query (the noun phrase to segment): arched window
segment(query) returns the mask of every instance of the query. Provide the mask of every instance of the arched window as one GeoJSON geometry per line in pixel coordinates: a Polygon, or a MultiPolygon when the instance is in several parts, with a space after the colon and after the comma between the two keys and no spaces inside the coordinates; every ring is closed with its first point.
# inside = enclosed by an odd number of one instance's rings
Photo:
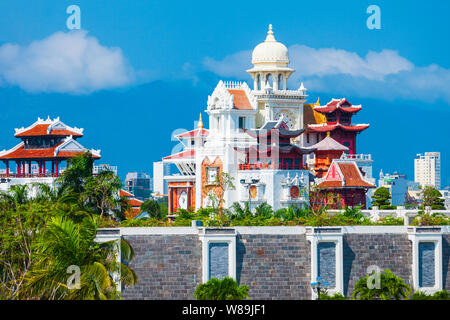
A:
{"type": "Polygon", "coordinates": [[[256,90],[260,90],[261,88],[261,78],[259,74],[257,76],[257,85],[256,90]]]}
{"type": "Polygon", "coordinates": [[[281,90],[285,89],[283,85],[283,76],[284,75],[280,74],[278,76],[278,89],[281,90]]]}
{"type": "Polygon", "coordinates": [[[271,74],[267,74],[266,77],[265,86],[270,85],[268,86],[272,87],[273,83],[272,75],[271,74]]]}

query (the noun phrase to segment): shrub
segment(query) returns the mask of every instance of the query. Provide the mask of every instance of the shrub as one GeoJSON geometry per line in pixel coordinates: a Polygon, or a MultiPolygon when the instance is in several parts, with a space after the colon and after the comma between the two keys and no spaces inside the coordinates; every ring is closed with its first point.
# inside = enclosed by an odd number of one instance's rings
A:
{"type": "Polygon", "coordinates": [[[384,272],[379,273],[380,279],[380,288],[369,288],[367,283],[371,282],[370,276],[368,275],[359,279],[356,284],[351,298],[358,300],[399,300],[404,299],[410,295],[411,291],[410,286],[405,283],[403,279],[393,274],[391,270],[385,268],[384,272]]]}
{"type": "Polygon", "coordinates": [[[404,225],[404,219],[402,218],[395,217],[391,215],[387,215],[389,216],[382,217],[377,220],[377,224],[382,225],[404,225]]]}
{"type": "Polygon", "coordinates": [[[320,298],[322,300],[346,300],[349,299],[340,293],[336,293],[333,295],[329,296],[327,292],[323,293],[321,293],[320,298]]]}
{"type": "Polygon", "coordinates": [[[196,300],[243,300],[248,298],[249,287],[243,285],[238,285],[237,281],[229,277],[226,277],[221,280],[214,278],[211,279],[205,283],[198,286],[194,292],[194,296],[196,300]]]}
{"type": "Polygon", "coordinates": [[[450,223],[450,218],[449,218],[444,215],[440,213],[435,213],[431,214],[427,212],[428,213],[424,213],[420,211],[419,210],[419,214],[415,217],[411,223],[411,225],[416,226],[421,226],[442,225],[449,225],[450,223]]]}
{"type": "Polygon", "coordinates": [[[410,298],[410,300],[450,300],[450,294],[448,291],[444,290],[436,292],[435,293],[431,295],[427,295],[426,293],[420,291],[416,291],[410,298]]]}

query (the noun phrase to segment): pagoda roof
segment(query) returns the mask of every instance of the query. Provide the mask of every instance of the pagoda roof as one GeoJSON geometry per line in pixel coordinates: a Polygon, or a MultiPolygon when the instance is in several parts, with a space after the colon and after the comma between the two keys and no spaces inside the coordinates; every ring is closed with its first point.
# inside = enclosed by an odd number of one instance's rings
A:
{"type": "Polygon", "coordinates": [[[362,131],[368,128],[370,124],[358,124],[344,125],[339,123],[333,124],[321,123],[323,124],[312,124],[308,126],[308,132],[325,132],[334,131],[334,130],[339,128],[345,131],[355,131],[357,132],[362,131]]]}
{"type": "Polygon", "coordinates": [[[198,129],[191,130],[175,136],[175,138],[181,139],[185,139],[197,137],[206,137],[209,135],[209,131],[206,129],[200,128],[196,128],[198,129]]]}
{"type": "Polygon", "coordinates": [[[270,135],[274,132],[278,134],[280,137],[291,138],[297,137],[305,131],[305,129],[290,130],[283,121],[283,116],[278,120],[274,121],[267,121],[261,128],[257,129],[250,129],[246,130],[246,129],[243,130],[251,136],[256,138],[259,137],[266,137],[270,135]]]}
{"type": "Polygon", "coordinates": [[[130,198],[132,199],[127,199],[127,201],[130,205],[132,207],[140,207],[143,203],[144,202],[135,198],[130,198]]]}
{"type": "Polygon", "coordinates": [[[233,95],[233,107],[234,109],[243,110],[253,110],[252,106],[245,90],[243,89],[227,89],[230,94],[233,95]]]}
{"type": "Polygon", "coordinates": [[[120,196],[123,197],[121,196],[128,197],[133,197],[135,196],[131,193],[125,190],[121,189],[119,193],[120,196]]]}
{"type": "Polygon", "coordinates": [[[341,161],[335,159],[332,163],[327,172],[324,178],[318,180],[318,187],[328,189],[351,188],[376,188],[376,186],[367,181],[362,174],[357,165],[355,161],[341,161]]]}
{"type": "Polygon", "coordinates": [[[163,158],[163,160],[178,160],[189,159],[193,159],[195,156],[195,150],[191,149],[192,150],[185,150],[181,152],[174,154],[171,155],[163,158]]]}
{"type": "Polygon", "coordinates": [[[30,126],[25,128],[24,127],[15,129],[15,137],[20,137],[43,136],[64,136],[83,137],[83,129],[69,126],[60,121],[59,117],[52,120],[49,117],[46,121],[40,118],[34,123],[30,126]]]}
{"type": "Polygon", "coordinates": [[[312,146],[312,148],[314,148],[318,151],[330,151],[334,150],[341,151],[347,151],[350,149],[349,148],[339,143],[334,139],[328,136],[327,137],[312,146]]]}
{"type": "Polygon", "coordinates": [[[98,159],[101,158],[100,154],[100,150],[89,150],[85,148],[78,142],[71,137],[67,137],[64,141],[51,148],[31,149],[24,149],[24,142],[20,143],[11,149],[7,150],[0,151],[0,159],[6,160],[23,159],[48,159],[63,158],[61,159],[71,158],[84,153],[90,151],[94,159],[98,159]]]}
{"type": "Polygon", "coordinates": [[[316,106],[315,105],[314,110],[321,113],[328,113],[333,112],[338,109],[343,112],[352,113],[358,112],[358,111],[362,109],[362,105],[357,105],[353,106],[347,99],[343,98],[341,99],[333,99],[324,106],[316,106]]]}

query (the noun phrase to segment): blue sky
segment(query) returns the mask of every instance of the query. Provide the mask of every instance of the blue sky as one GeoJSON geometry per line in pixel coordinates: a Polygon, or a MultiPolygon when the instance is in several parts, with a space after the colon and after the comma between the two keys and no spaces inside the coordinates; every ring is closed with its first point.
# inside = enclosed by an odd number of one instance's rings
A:
{"type": "Polygon", "coordinates": [[[355,118],[355,122],[370,123],[371,127],[358,137],[358,152],[371,153],[374,160],[374,176],[382,168],[384,172],[400,171],[413,180],[413,157],[426,151],[440,151],[442,159],[442,186],[450,185],[450,137],[447,122],[450,117],[450,60],[449,21],[450,3],[446,1],[287,1],[276,7],[273,1],[136,1],[7,1],[1,0],[0,8],[0,149],[8,149],[16,144],[13,128],[30,125],[39,117],[60,117],[66,124],[85,128],[85,136],[80,141],[85,147],[102,149],[102,163],[118,165],[121,178],[129,171],[152,171],[152,163],[171,152],[176,143],[170,140],[174,130],[191,129],[200,112],[206,108],[206,100],[219,80],[250,80],[244,70],[250,66],[250,51],[265,38],[268,23],[272,23],[276,39],[288,46],[292,65],[297,71],[288,84],[295,89],[301,80],[309,90],[308,102],[326,102],[331,98],[345,97],[355,104],[362,104],[363,109],[355,118]],[[66,7],[76,3],[81,9],[81,31],[70,33],[66,26],[66,7]],[[381,10],[381,30],[369,30],[366,26],[367,6],[377,4],[381,10]]]}

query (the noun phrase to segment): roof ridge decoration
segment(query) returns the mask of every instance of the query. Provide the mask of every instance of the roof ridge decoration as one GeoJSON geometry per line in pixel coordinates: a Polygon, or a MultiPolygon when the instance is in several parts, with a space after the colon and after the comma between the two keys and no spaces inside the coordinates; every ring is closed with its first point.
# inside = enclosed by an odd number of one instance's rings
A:
{"type": "Polygon", "coordinates": [[[15,135],[25,132],[32,129],[38,125],[44,125],[48,124],[49,125],[47,129],[47,134],[51,134],[50,133],[56,126],[61,125],[64,127],[60,129],[72,131],[81,135],[83,135],[84,128],[71,127],[65,124],[61,121],[59,116],[53,119],[53,120],[48,116],[46,120],[43,119],[39,117],[37,119],[34,123],[27,127],[15,128],[15,135]]]}
{"type": "Polygon", "coordinates": [[[60,151],[82,151],[86,152],[88,151],[93,155],[100,157],[101,150],[92,149],[90,150],[81,145],[79,142],[74,139],[72,135],[67,137],[66,137],[63,142],[54,149],[54,156],[56,157],[60,151]],[[74,148],[69,145],[75,146],[75,148],[74,148]]]}
{"type": "Polygon", "coordinates": [[[82,135],[84,130],[83,128],[71,127],[59,120],[59,117],[58,117],[51,123],[47,129],[47,134],[50,134],[53,129],[63,129],[75,132],[76,133],[78,133],[82,135]],[[60,124],[61,128],[57,128],[60,124]]]}
{"type": "Polygon", "coordinates": [[[225,81],[220,80],[212,94],[208,96],[207,105],[207,110],[230,110],[234,109],[234,95],[229,92],[229,90],[240,90],[244,91],[248,99],[253,110],[256,110],[257,98],[252,93],[246,82],[234,81],[225,81]]]}

